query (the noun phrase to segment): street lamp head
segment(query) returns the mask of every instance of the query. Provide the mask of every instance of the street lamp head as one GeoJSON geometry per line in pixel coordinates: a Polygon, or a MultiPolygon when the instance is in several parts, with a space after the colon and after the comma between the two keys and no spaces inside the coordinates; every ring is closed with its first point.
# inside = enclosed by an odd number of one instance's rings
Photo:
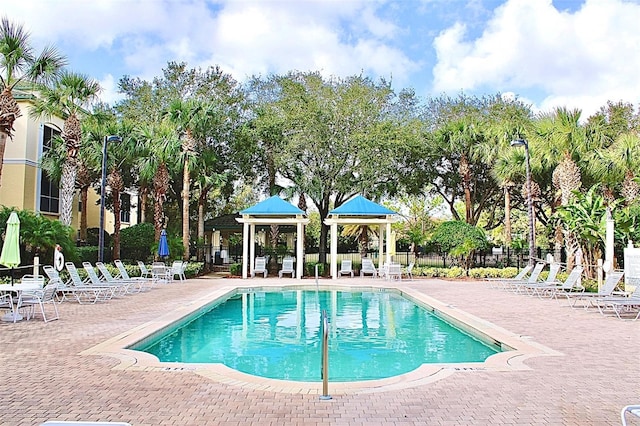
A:
{"type": "Polygon", "coordinates": [[[528,144],[526,140],[524,139],[517,139],[511,141],[510,144],[512,147],[519,146],[523,146],[528,147],[528,144]]]}
{"type": "Polygon", "coordinates": [[[105,136],[106,143],[107,142],[122,142],[122,138],[120,136],[114,135],[108,135],[110,136],[105,136]]]}

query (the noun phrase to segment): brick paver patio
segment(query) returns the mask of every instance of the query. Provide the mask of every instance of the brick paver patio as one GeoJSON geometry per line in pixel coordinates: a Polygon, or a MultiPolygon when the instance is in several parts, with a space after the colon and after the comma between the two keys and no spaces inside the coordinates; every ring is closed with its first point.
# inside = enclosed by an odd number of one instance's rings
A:
{"type": "MultiPolygon", "coordinates": [[[[0,324],[0,425],[37,425],[47,420],[125,421],[135,425],[279,425],[283,424],[388,425],[618,425],[621,406],[640,402],[640,321],[621,321],[614,317],[604,317],[594,310],[570,309],[565,301],[544,300],[490,288],[485,282],[418,280],[399,284],[409,287],[562,354],[529,358],[524,363],[531,369],[511,371],[462,371],[423,385],[380,392],[335,395],[331,401],[321,401],[317,394],[288,393],[259,390],[213,380],[191,371],[136,371],[118,368],[122,361],[112,356],[80,355],[85,351],[222,287],[260,285],[275,279],[238,280],[214,278],[198,278],[166,285],[148,292],[94,305],[80,305],[68,302],[59,305],[61,319],[46,324],[39,320],[0,324]]],[[[340,283],[363,283],[363,279],[347,279],[340,283]]],[[[281,283],[299,284],[299,281],[284,279],[281,283]]],[[[640,424],[635,418],[629,424],[640,424]]]]}

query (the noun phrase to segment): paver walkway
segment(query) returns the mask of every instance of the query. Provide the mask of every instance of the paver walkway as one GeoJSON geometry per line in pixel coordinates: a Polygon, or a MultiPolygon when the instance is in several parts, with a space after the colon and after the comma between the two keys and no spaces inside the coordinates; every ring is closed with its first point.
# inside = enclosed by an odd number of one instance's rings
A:
{"type": "MultiPolygon", "coordinates": [[[[153,425],[312,425],[316,424],[361,425],[618,425],[621,406],[640,402],[640,321],[621,321],[613,317],[602,317],[597,311],[572,310],[565,301],[544,300],[490,288],[485,282],[422,280],[401,283],[519,335],[530,336],[532,340],[564,354],[531,358],[525,362],[532,370],[498,372],[464,371],[422,386],[385,392],[337,396],[329,401],[321,401],[317,395],[289,394],[249,389],[217,382],[189,371],[125,371],[114,369],[120,362],[112,357],[79,355],[84,351],[104,341],[157,318],[181,303],[199,298],[217,288],[232,285],[261,285],[262,279],[246,281],[215,278],[200,278],[156,288],[151,291],[96,305],[81,305],[65,302],[59,306],[61,320],[45,324],[40,320],[0,325],[0,426],[37,425],[47,420],[126,421],[136,426],[153,425]]],[[[286,278],[282,283],[300,284],[286,278]]]]}

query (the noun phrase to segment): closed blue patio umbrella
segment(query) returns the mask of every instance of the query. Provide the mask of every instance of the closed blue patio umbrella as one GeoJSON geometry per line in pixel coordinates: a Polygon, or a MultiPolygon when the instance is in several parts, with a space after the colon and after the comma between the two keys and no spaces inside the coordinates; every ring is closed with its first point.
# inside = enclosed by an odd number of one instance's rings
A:
{"type": "Polygon", "coordinates": [[[160,258],[164,258],[169,256],[169,248],[167,238],[166,230],[163,229],[161,232],[158,249],[158,255],[160,258]]]}

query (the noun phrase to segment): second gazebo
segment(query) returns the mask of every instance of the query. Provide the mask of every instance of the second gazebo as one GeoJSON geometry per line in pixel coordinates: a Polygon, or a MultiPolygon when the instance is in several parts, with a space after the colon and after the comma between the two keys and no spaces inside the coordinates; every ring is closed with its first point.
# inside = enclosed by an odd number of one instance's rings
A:
{"type": "Polygon", "coordinates": [[[379,225],[379,267],[385,262],[390,264],[392,247],[390,245],[392,242],[389,237],[391,234],[391,224],[397,220],[398,214],[387,208],[358,195],[336,208],[329,212],[329,216],[325,219],[324,223],[329,226],[331,231],[330,252],[331,264],[330,269],[332,278],[337,280],[338,276],[337,258],[338,238],[338,225],[350,224],[369,225],[379,225]],[[384,248],[385,234],[387,239],[386,258],[384,248]]]}

